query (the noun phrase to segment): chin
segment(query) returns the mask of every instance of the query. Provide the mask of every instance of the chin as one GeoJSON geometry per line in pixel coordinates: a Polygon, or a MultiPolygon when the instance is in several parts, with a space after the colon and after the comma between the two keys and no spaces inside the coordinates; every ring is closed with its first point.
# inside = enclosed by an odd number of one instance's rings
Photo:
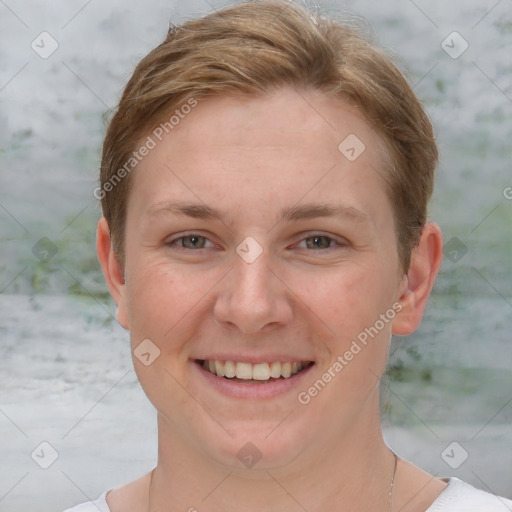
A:
{"type": "MultiPolygon", "coordinates": [[[[286,419],[281,426],[282,418],[278,420],[270,422],[256,421],[257,425],[249,421],[240,421],[234,426],[225,428],[234,436],[232,437],[224,431],[219,437],[218,427],[209,440],[203,439],[197,442],[204,445],[203,450],[208,453],[209,458],[213,459],[230,471],[235,471],[248,477],[261,477],[260,472],[278,469],[293,463],[301,454],[307,445],[305,435],[298,430],[295,425],[289,424],[285,427],[286,419]]],[[[198,435],[204,434],[204,430],[198,435]]]]}

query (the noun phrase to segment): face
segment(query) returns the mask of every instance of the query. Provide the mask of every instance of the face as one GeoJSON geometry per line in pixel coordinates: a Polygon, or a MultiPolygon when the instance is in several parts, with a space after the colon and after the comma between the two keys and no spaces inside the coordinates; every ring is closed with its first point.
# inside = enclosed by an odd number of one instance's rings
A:
{"type": "Polygon", "coordinates": [[[160,355],[147,366],[134,356],[134,364],[142,387],[157,410],[168,434],[215,461],[240,468],[239,450],[250,441],[262,455],[260,468],[280,466],[324,448],[352,425],[371,421],[378,407],[378,378],[384,371],[393,321],[401,306],[397,302],[403,292],[391,203],[385,193],[382,173],[388,158],[378,134],[349,106],[315,91],[296,92],[286,88],[262,97],[225,96],[201,100],[196,108],[140,162],[133,174],[126,223],[125,281],[118,304],[120,321],[130,330],[133,351],[146,339],[146,363],[160,355]]]}

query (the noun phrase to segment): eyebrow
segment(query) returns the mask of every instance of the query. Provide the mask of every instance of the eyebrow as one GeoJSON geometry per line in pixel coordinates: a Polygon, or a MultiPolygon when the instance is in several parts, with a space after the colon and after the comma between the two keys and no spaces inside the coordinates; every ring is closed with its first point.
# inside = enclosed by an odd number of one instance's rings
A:
{"type": "MultiPolygon", "coordinates": [[[[371,217],[366,213],[350,205],[338,205],[310,203],[299,206],[295,206],[288,208],[283,208],[277,221],[296,221],[321,217],[348,217],[361,222],[371,222],[371,217]]],[[[208,220],[217,220],[222,221],[226,216],[223,212],[213,207],[200,203],[189,202],[178,200],[174,201],[167,201],[153,205],[147,212],[149,216],[154,216],[167,213],[199,219],[208,220]]]]}

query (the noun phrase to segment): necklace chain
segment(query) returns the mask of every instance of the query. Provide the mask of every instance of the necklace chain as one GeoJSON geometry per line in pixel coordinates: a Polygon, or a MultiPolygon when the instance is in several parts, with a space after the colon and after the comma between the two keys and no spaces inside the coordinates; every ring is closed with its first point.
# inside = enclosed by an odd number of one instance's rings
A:
{"type": "MultiPolygon", "coordinates": [[[[392,476],[389,494],[389,511],[392,512],[393,504],[393,493],[394,487],[397,468],[398,462],[398,456],[392,451],[394,459],[394,468],[392,476]]],[[[153,481],[154,472],[156,468],[153,468],[150,474],[150,478],[148,498],[148,512],[150,512],[151,493],[151,489],[153,481]]]]}
{"type": "Polygon", "coordinates": [[[389,511],[392,512],[393,504],[393,491],[394,487],[397,468],[398,462],[398,456],[393,452],[392,451],[394,458],[394,468],[391,483],[389,494],[389,511]]]}

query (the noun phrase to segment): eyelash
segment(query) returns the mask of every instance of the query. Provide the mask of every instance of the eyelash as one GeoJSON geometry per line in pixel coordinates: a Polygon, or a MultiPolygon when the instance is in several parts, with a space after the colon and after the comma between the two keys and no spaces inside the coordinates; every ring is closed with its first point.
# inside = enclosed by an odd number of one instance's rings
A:
{"type": "MultiPolygon", "coordinates": [[[[303,242],[310,239],[319,238],[323,238],[329,240],[330,245],[333,241],[335,245],[327,248],[321,249],[308,249],[317,252],[323,252],[331,250],[337,248],[341,248],[346,247],[349,243],[344,243],[337,241],[334,237],[326,235],[319,233],[312,233],[314,234],[309,234],[301,239],[300,242],[303,242]]],[[[208,241],[210,240],[206,237],[196,233],[192,233],[187,235],[183,235],[179,237],[166,242],[166,246],[174,246],[175,243],[181,240],[188,238],[202,238],[208,241]]],[[[194,251],[203,249],[207,249],[209,247],[202,247],[198,249],[194,249],[190,248],[177,246],[181,250],[187,250],[194,251]]]]}

